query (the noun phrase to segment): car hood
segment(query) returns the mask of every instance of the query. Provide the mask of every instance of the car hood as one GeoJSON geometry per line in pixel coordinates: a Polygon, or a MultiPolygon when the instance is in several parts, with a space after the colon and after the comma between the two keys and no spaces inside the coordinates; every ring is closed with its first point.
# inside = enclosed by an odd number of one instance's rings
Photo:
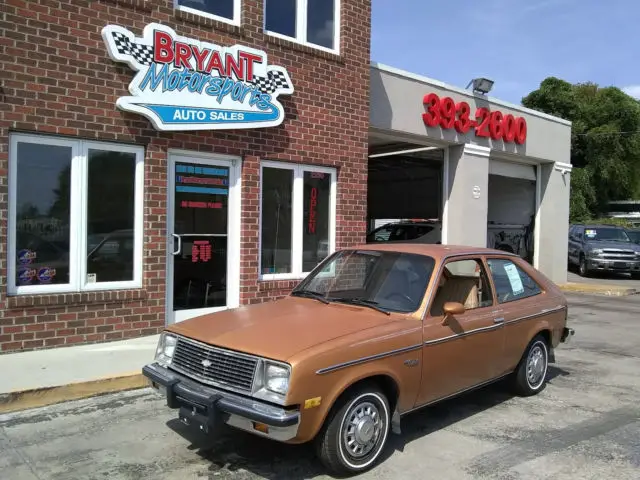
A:
{"type": "Polygon", "coordinates": [[[170,326],[166,330],[209,344],[285,362],[294,355],[306,349],[337,338],[385,324],[399,316],[393,314],[389,316],[368,308],[337,303],[325,304],[317,300],[305,298],[287,297],[276,301],[246,306],[210,314],[190,319],[170,326]]]}
{"type": "Polygon", "coordinates": [[[612,241],[600,240],[598,241],[591,241],[587,242],[588,248],[593,249],[618,249],[639,251],[638,245],[632,242],[626,242],[612,241]]]}

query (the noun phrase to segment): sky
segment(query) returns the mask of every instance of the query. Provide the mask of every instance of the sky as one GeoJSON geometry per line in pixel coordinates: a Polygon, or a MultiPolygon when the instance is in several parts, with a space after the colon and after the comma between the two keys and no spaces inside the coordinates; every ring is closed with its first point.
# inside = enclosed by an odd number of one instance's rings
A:
{"type": "Polygon", "coordinates": [[[491,96],[519,104],[523,96],[536,89],[545,77],[554,76],[573,83],[591,81],[603,86],[617,86],[640,99],[640,0],[372,0],[372,60],[464,88],[472,78],[483,76],[495,81],[491,96]]]}

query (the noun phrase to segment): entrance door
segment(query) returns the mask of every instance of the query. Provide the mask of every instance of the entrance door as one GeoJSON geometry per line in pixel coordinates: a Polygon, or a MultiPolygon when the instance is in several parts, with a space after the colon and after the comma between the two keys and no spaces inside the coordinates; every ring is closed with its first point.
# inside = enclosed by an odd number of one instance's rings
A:
{"type": "Polygon", "coordinates": [[[197,316],[237,306],[239,302],[239,213],[237,213],[238,176],[232,160],[198,157],[180,154],[170,155],[169,164],[168,235],[167,297],[168,323],[178,322],[197,316]]]}

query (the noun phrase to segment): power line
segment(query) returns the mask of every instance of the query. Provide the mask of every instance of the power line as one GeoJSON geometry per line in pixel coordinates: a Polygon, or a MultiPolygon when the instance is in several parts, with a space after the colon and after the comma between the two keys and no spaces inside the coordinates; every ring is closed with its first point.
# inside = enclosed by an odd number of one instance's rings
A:
{"type": "Polygon", "coordinates": [[[586,136],[591,135],[589,136],[602,135],[617,135],[636,134],[640,134],[640,130],[635,130],[637,131],[625,131],[613,132],[609,132],[579,133],[574,134],[574,135],[579,136],[586,136]]]}

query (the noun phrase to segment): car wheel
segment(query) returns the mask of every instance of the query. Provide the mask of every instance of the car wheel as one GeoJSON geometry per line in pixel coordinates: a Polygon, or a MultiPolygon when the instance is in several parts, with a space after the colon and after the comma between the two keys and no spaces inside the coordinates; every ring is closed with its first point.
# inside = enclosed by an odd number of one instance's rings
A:
{"type": "Polygon", "coordinates": [[[324,465],[336,475],[351,475],[363,472],[375,465],[386,445],[390,428],[391,415],[389,403],[385,395],[377,386],[369,384],[353,390],[342,397],[335,406],[325,422],[325,426],[316,439],[317,454],[324,465]]]}
{"type": "Polygon", "coordinates": [[[545,338],[541,335],[537,335],[530,343],[525,352],[515,373],[513,385],[516,393],[521,396],[529,396],[537,394],[545,389],[548,369],[548,346],[545,338]]]}
{"type": "Polygon", "coordinates": [[[631,278],[635,280],[640,280],[640,272],[632,272],[631,274],[631,278]]]}
{"type": "Polygon", "coordinates": [[[580,256],[579,265],[579,272],[580,276],[585,277],[589,276],[589,271],[587,266],[586,259],[583,254],[580,256]]]}

